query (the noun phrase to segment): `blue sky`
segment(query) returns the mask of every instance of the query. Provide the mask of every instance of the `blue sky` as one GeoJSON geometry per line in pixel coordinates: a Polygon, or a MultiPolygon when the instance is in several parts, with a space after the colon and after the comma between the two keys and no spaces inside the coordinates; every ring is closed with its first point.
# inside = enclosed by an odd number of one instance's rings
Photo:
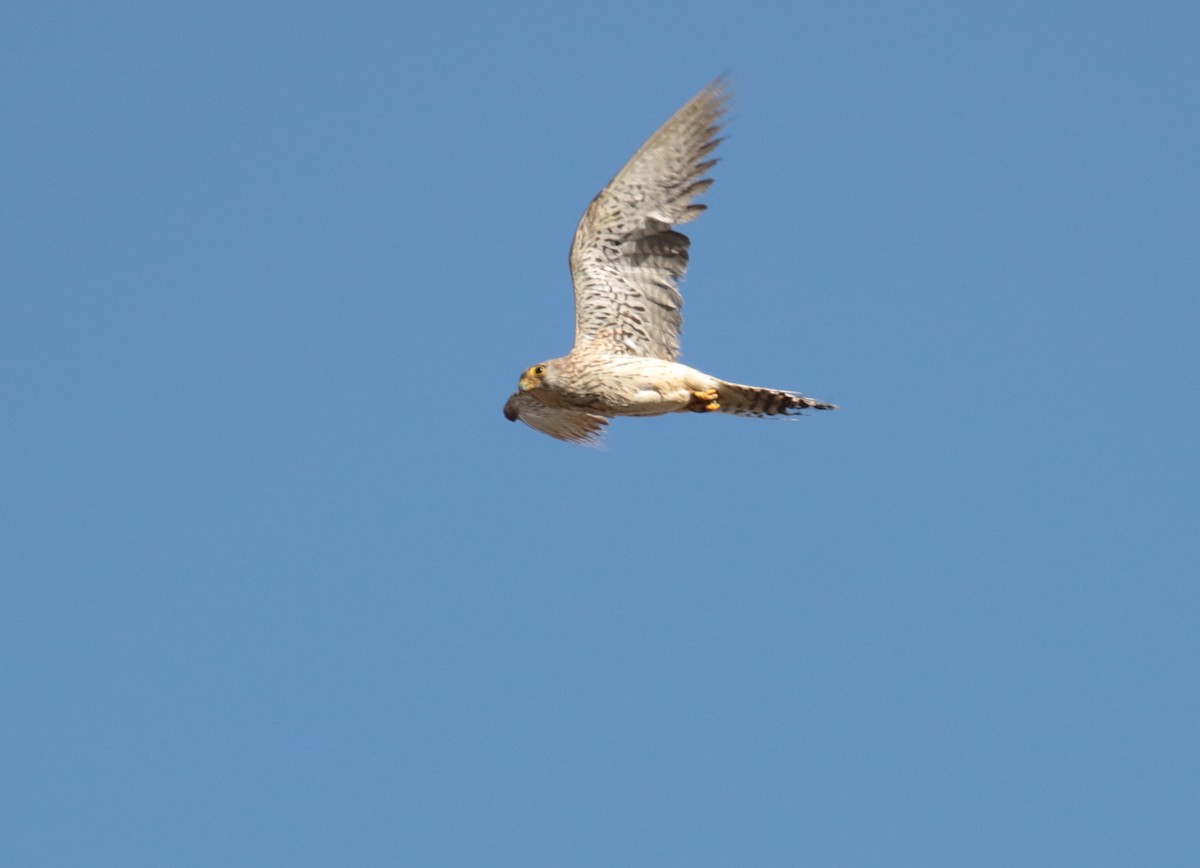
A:
{"type": "Polygon", "coordinates": [[[1200,206],[1200,15],[1192,3],[617,3],[602,4],[18,3],[6,14],[3,71],[0,528],[1,862],[20,866],[265,865],[570,866],[1191,865],[1200,846],[1196,405],[1200,206]],[[723,71],[736,93],[707,214],[694,223],[683,360],[727,379],[801,390],[845,409],[789,422],[691,416],[617,421],[603,453],[554,442],[500,415],[522,368],[569,350],[573,312],[565,255],[584,205],[673,109],[723,71]]]}

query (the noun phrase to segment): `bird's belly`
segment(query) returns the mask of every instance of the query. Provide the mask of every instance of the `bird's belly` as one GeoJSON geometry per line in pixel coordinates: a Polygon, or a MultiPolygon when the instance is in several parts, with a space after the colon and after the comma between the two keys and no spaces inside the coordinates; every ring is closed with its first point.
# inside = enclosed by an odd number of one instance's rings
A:
{"type": "Polygon", "coordinates": [[[594,385],[595,407],[606,414],[617,416],[652,416],[676,412],[687,409],[693,398],[693,388],[709,388],[714,379],[678,363],[635,357],[606,358],[594,385]]]}
{"type": "Polygon", "coordinates": [[[683,409],[688,405],[690,394],[686,389],[665,389],[648,385],[629,393],[622,409],[625,415],[657,415],[674,412],[683,409]]]}

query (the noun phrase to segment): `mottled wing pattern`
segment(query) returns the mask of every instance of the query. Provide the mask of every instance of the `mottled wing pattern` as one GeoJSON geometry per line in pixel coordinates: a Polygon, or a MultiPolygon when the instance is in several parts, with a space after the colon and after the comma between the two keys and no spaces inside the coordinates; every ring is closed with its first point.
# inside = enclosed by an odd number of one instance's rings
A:
{"type": "Polygon", "coordinates": [[[576,339],[574,352],[596,352],[643,356],[672,361],[678,357],[683,301],[677,285],[687,269],[689,239],[671,227],[692,220],[706,207],[693,201],[713,183],[702,176],[717,160],[705,158],[721,141],[716,137],[727,100],[726,84],[719,78],[685,105],[652,136],[590,205],[578,225],[570,256],[576,303],[576,339]]]}
{"type": "Polygon", "coordinates": [[[606,417],[578,409],[550,407],[528,393],[518,391],[509,398],[505,405],[504,414],[511,421],[520,420],[535,429],[558,439],[591,446],[599,446],[602,442],[604,427],[609,423],[606,417]]]}

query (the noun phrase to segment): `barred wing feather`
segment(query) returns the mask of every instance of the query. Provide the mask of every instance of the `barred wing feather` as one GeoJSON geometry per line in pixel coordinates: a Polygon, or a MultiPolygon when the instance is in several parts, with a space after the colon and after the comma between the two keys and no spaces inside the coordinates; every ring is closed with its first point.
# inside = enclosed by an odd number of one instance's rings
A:
{"type": "Polygon", "coordinates": [[[672,361],[679,357],[683,299],[677,285],[687,269],[689,239],[671,227],[693,220],[706,206],[694,202],[713,182],[701,176],[717,162],[706,157],[720,144],[717,135],[728,97],[725,84],[720,78],[687,103],[647,141],[589,206],[578,225],[570,256],[576,303],[575,353],[586,352],[642,356],[672,361]]]}

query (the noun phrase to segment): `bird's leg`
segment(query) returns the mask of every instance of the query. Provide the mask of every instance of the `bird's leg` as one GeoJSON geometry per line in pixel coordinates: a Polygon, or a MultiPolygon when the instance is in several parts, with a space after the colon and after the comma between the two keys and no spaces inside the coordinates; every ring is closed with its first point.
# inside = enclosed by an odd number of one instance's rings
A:
{"type": "Polygon", "coordinates": [[[714,389],[699,391],[692,390],[692,397],[688,404],[687,409],[694,412],[712,412],[720,409],[720,405],[718,402],[718,392],[714,389]]]}

